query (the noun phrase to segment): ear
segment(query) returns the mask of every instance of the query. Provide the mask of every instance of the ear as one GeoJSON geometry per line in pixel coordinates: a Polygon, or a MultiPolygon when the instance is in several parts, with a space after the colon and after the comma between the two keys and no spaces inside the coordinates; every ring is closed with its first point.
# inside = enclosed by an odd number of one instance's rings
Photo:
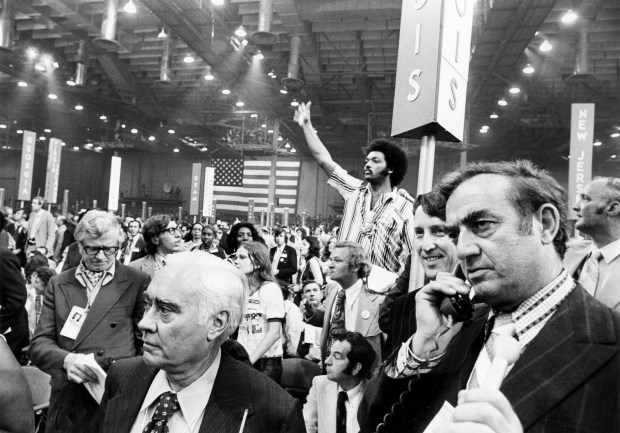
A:
{"type": "Polygon", "coordinates": [[[160,241],[158,236],[156,235],[151,237],[151,242],[155,245],[159,245],[160,241]]]}
{"type": "Polygon", "coordinates": [[[538,208],[533,217],[533,224],[538,224],[540,228],[541,242],[546,245],[552,243],[559,230],[560,224],[560,215],[558,209],[551,204],[545,203],[538,208]]]}
{"type": "Polygon", "coordinates": [[[361,371],[362,365],[362,364],[358,362],[357,364],[356,362],[351,371],[351,376],[357,376],[360,371],[361,371]]]}
{"type": "Polygon", "coordinates": [[[208,330],[207,337],[207,341],[211,342],[215,340],[223,334],[227,330],[230,320],[229,311],[221,311],[214,316],[214,317],[211,325],[208,330]]]}
{"type": "Polygon", "coordinates": [[[620,215],[620,202],[616,201],[612,202],[606,206],[606,212],[608,216],[612,216],[615,217],[619,215],[620,215]]]}

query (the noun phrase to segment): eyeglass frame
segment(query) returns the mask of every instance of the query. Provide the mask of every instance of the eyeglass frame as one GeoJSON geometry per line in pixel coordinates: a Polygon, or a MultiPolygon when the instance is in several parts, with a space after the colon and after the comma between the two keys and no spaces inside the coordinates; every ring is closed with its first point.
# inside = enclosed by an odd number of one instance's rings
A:
{"type": "Polygon", "coordinates": [[[158,231],[157,234],[158,235],[166,232],[172,236],[174,236],[176,232],[180,233],[181,232],[179,226],[175,226],[177,227],[171,227],[158,231]]]}
{"type": "Polygon", "coordinates": [[[96,256],[101,251],[103,251],[105,256],[108,257],[115,255],[120,249],[120,246],[112,247],[104,246],[106,247],[96,246],[85,246],[81,241],[80,244],[84,250],[84,252],[90,256],[96,256]],[[109,250],[114,249],[114,251],[109,253],[105,250],[107,249],[109,250]],[[89,253],[89,248],[92,252],[92,248],[96,250],[94,253],[90,252],[89,253]]]}

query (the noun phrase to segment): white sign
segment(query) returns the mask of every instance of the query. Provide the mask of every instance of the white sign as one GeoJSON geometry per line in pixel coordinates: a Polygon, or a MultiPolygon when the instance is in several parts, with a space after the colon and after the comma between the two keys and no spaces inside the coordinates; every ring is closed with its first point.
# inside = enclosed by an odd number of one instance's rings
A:
{"type": "Polygon", "coordinates": [[[110,182],[109,186],[108,209],[110,211],[117,211],[118,209],[119,196],[120,184],[121,166],[122,158],[114,156],[113,155],[111,161],[110,182]]]}
{"type": "Polygon", "coordinates": [[[203,203],[203,217],[213,217],[213,206],[212,204],[213,200],[214,184],[215,168],[211,167],[206,167],[205,170],[204,188],[203,203]]]}

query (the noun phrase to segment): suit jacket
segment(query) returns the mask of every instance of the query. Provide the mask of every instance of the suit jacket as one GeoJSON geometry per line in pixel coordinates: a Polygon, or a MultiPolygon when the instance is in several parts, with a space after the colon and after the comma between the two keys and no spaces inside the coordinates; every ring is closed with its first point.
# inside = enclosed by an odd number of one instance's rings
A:
{"type": "Polygon", "coordinates": [[[24,280],[17,257],[8,249],[0,248],[0,334],[6,334],[5,337],[10,348],[17,359],[20,359],[22,349],[28,345],[29,339],[29,335],[27,313],[24,307],[27,299],[27,292],[24,280]]]}
{"type": "MultiPolygon", "coordinates": [[[[620,355],[620,316],[589,295],[579,284],[559,306],[558,309],[527,347],[506,377],[500,389],[512,405],[526,432],[603,432],[620,431],[620,355]]],[[[386,431],[422,431],[439,410],[445,400],[456,406],[458,390],[464,389],[483,344],[485,325],[489,309],[479,304],[472,319],[464,323],[460,331],[451,341],[442,360],[432,371],[417,378],[393,380],[384,378],[384,388],[378,389],[379,380],[375,380],[368,386],[358,412],[362,432],[372,432],[399,396],[392,394],[402,387],[390,386],[390,382],[409,381],[411,390],[398,417],[394,417],[386,431]]]]}
{"type": "Polygon", "coordinates": [[[128,266],[141,271],[147,274],[153,278],[158,269],[154,256],[149,254],[139,259],[131,262],[128,266]]]}
{"type": "MultiPolygon", "coordinates": [[[[138,238],[133,249],[132,248],[130,262],[132,262],[145,256],[146,254],[144,250],[146,246],[146,244],[141,234],[137,234],[138,238]]],[[[124,243],[122,249],[124,257],[125,255],[125,251],[129,242],[129,235],[124,243]]]]}
{"type": "MultiPolygon", "coordinates": [[[[567,243],[567,249],[563,263],[569,274],[576,280],[578,280],[582,269],[589,253],[592,247],[592,241],[586,241],[574,239],[567,243]]],[[[609,279],[605,281],[599,281],[597,289],[595,293],[595,298],[599,300],[604,304],[613,309],[620,312],[620,279],[609,279]]],[[[620,257],[618,257],[608,265],[611,269],[611,275],[618,275],[620,278],[620,257]]]]}
{"type": "Polygon", "coordinates": [[[54,218],[51,213],[44,209],[39,210],[41,214],[40,219],[37,229],[33,234],[31,231],[31,227],[37,215],[33,212],[29,215],[29,231],[28,238],[34,238],[36,243],[36,247],[43,246],[47,248],[47,255],[51,255],[54,251],[53,249],[55,237],[55,232],[56,226],[54,218]]]}
{"type": "MultiPolygon", "coordinates": [[[[305,429],[299,400],[294,399],[273,381],[251,367],[234,359],[223,350],[221,360],[210,398],[207,404],[199,431],[201,433],[210,433],[239,432],[244,412],[248,408],[248,415],[243,433],[293,432],[304,433],[305,429]]],[[[110,370],[106,383],[106,390],[100,406],[101,433],[129,433],[151,384],[159,369],[146,365],[141,356],[117,362],[110,370]]]]}
{"type": "Polygon", "coordinates": [[[68,246],[67,250],[67,254],[63,265],[62,272],[69,270],[78,266],[81,260],[81,254],[79,250],[79,246],[77,242],[73,242],[68,246]]]}
{"type": "Polygon", "coordinates": [[[41,315],[30,346],[30,358],[35,365],[52,376],[51,383],[52,387],[46,432],[77,432],[96,431],[95,423],[98,405],[86,390],[84,386],[68,381],[63,365],[65,357],[71,352],[87,354],[94,353],[95,359],[106,372],[117,359],[135,356],[141,352],[142,343],[141,332],[137,326],[144,313],[144,302],[143,293],[150,282],[150,276],[116,262],[115,276],[112,280],[101,288],[75,340],[60,335],[63,326],[73,306],[85,307],[87,303],[87,293],[75,276],[76,269],[72,269],[52,278],[45,293],[41,315]]]}
{"type": "MultiPolygon", "coordinates": [[[[336,383],[330,380],[324,374],[313,378],[312,386],[309,392],[307,402],[303,407],[303,414],[307,433],[332,433],[336,432],[336,426],[337,416],[336,416],[338,392],[338,387],[336,383]]],[[[361,392],[363,393],[367,383],[364,379],[360,384],[362,388],[361,392]]]]}
{"type": "MultiPolygon", "coordinates": [[[[292,281],[292,277],[297,271],[297,254],[294,248],[293,248],[285,244],[283,252],[280,256],[278,263],[277,268],[279,272],[276,278],[290,284],[292,281]]],[[[277,247],[275,247],[270,250],[270,260],[272,263],[277,247]]]]}

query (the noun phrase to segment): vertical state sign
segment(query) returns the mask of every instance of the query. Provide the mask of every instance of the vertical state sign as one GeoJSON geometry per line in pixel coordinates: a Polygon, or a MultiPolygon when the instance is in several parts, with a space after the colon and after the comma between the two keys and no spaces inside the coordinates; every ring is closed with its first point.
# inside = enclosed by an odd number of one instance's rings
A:
{"type": "Polygon", "coordinates": [[[202,167],[202,163],[193,163],[192,166],[191,184],[190,193],[190,204],[189,215],[199,215],[199,205],[200,187],[200,183],[202,167]]]}
{"type": "Polygon", "coordinates": [[[392,124],[392,136],[404,138],[420,138],[425,135],[435,135],[438,140],[447,141],[461,141],[463,137],[474,1],[470,0],[403,0],[392,124]]]}
{"type": "Polygon", "coordinates": [[[61,140],[52,137],[49,141],[47,168],[45,188],[45,195],[44,195],[46,202],[55,204],[57,201],[60,165],[62,144],[61,140]]]}
{"type": "Polygon", "coordinates": [[[594,128],[595,104],[571,104],[571,111],[570,153],[569,166],[569,180],[568,184],[569,196],[569,205],[570,219],[576,219],[577,217],[575,212],[572,208],[576,202],[584,186],[592,179],[593,138],[594,128]]]}
{"type": "Polygon", "coordinates": [[[213,217],[213,208],[212,204],[213,198],[214,187],[215,169],[212,167],[206,167],[205,170],[204,188],[203,203],[203,217],[213,217]]]}
{"type": "Polygon", "coordinates": [[[29,201],[31,197],[32,179],[34,158],[35,152],[36,136],[35,132],[29,131],[24,131],[23,136],[23,143],[19,185],[18,200],[29,201]]]}
{"type": "Polygon", "coordinates": [[[109,186],[108,209],[110,211],[117,211],[118,207],[120,187],[120,182],[121,170],[122,158],[114,156],[113,155],[111,161],[110,182],[109,186]]]}

